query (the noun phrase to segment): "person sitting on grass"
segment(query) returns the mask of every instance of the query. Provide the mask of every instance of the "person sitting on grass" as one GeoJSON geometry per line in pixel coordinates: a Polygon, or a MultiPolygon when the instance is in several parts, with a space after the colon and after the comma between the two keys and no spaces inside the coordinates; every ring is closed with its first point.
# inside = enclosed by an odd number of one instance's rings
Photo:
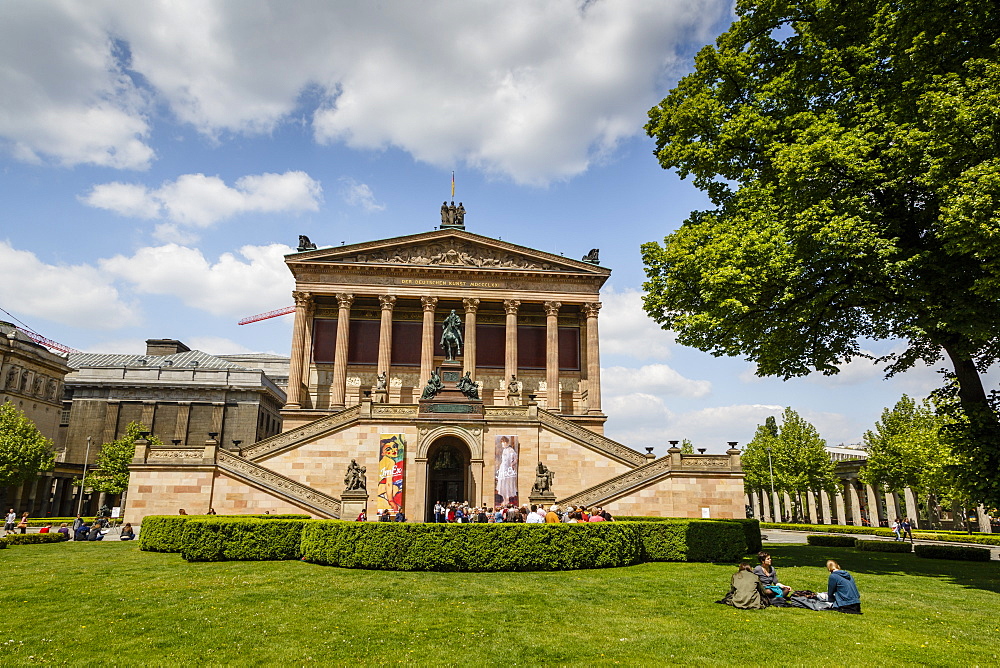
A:
{"type": "Polygon", "coordinates": [[[135,533],[131,524],[127,522],[122,529],[120,536],[120,540],[124,541],[129,540],[133,540],[135,537],[135,533]]]}
{"type": "Polygon", "coordinates": [[[101,530],[101,526],[98,521],[95,520],[91,525],[90,530],[87,536],[87,541],[98,541],[103,540],[104,536],[101,530]]]}
{"type": "Polygon", "coordinates": [[[61,536],[64,541],[70,541],[70,530],[68,527],[67,523],[61,523],[59,527],[56,532],[61,536]]]}
{"type": "Polygon", "coordinates": [[[87,541],[90,529],[90,525],[84,522],[75,529],[74,535],[74,541],[87,541]]]}
{"type": "Polygon", "coordinates": [[[753,572],[759,579],[769,597],[782,597],[786,599],[791,591],[791,588],[784,585],[779,582],[776,571],[772,564],[772,559],[768,552],[762,551],[758,553],[759,565],[753,568],[753,572]]]}
{"type": "Polygon", "coordinates": [[[742,561],[736,573],[732,576],[730,591],[721,602],[739,609],[762,609],[769,606],[769,601],[765,589],[760,580],[755,574],[749,562],[742,561]]]}
{"type": "Polygon", "coordinates": [[[829,572],[827,597],[832,604],[832,609],[839,612],[853,614],[862,614],[860,604],[860,593],[853,578],[849,572],[842,570],[836,561],[828,560],[826,564],[829,572]]]}

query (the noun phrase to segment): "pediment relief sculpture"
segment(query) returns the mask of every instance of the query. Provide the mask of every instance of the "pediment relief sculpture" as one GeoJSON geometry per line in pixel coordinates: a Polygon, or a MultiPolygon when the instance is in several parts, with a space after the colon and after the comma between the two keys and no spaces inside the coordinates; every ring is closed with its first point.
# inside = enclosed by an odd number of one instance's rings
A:
{"type": "Polygon", "coordinates": [[[338,259],[345,262],[416,265],[429,266],[446,266],[548,270],[558,270],[563,268],[557,264],[544,262],[504,250],[497,249],[459,240],[444,241],[375,250],[338,259]]]}

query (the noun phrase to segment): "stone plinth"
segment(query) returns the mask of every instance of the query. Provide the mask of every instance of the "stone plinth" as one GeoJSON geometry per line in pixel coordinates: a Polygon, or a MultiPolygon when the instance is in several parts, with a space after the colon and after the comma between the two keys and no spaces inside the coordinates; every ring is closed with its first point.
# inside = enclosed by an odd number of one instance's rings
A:
{"type": "Polygon", "coordinates": [[[533,492],[529,497],[529,503],[543,508],[547,511],[549,507],[556,503],[556,497],[553,492],[537,494],[533,492]]]}
{"type": "Polygon", "coordinates": [[[456,361],[446,361],[438,369],[443,388],[433,398],[419,400],[419,418],[445,418],[449,419],[464,418],[484,419],[484,402],[480,399],[468,399],[460,389],[456,386],[463,375],[461,363],[456,361]]]}
{"type": "Polygon", "coordinates": [[[350,491],[344,491],[341,496],[341,520],[348,521],[353,521],[357,518],[361,511],[366,509],[369,496],[367,490],[352,490],[350,491]]]}

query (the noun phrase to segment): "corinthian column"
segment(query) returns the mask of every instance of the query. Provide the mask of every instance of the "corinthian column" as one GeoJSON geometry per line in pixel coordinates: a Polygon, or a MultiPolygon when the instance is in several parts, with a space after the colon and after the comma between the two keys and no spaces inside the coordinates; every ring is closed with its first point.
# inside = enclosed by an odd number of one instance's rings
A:
{"type": "Polygon", "coordinates": [[[598,326],[598,314],[602,305],[600,302],[584,303],[583,311],[586,318],[587,372],[588,414],[601,414],[601,389],[598,326]]]}
{"type": "Polygon", "coordinates": [[[547,394],[546,408],[550,411],[560,411],[559,374],[558,318],[558,313],[561,306],[560,302],[551,301],[543,303],[546,314],[546,372],[547,394]]]}
{"type": "Polygon", "coordinates": [[[516,300],[504,300],[504,306],[506,314],[505,329],[505,375],[504,379],[505,383],[509,382],[512,375],[517,375],[517,369],[518,352],[517,347],[517,315],[520,301],[516,300]]]}
{"type": "Polygon", "coordinates": [[[396,296],[392,295],[381,295],[379,298],[381,305],[381,316],[377,370],[378,374],[385,373],[387,380],[391,361],[392,316],[394,304],[396,300],[396,296]]]}
{"type": "Polygon", "coordinates": [[[476,298],[464,298],[463,300],[465,319],[464,328],[464,343],[463,372],[471,372],[474,379],[476,376],[476,324],[478,308],[480,300],[476,298]]]}
{"type": "Polygon", "coordinates": [[[340,293],[336,295],[339,308],[335,346],[333,375],[331,389],[331,403],[333,407],[342,408],[346,406],[346,372],[349,342],[349,330],[350,312],[354,299],[353,294],[340,293]]]}
{"type": "Polygon", "coordinates": [[[430,377],[433,365],[434,345],[434,318],[438,301],[438,297],[426,296],[421,298],[423,311],[422,342],[421,348],[420,375],[418,383],[418,387],[427,382],[430,377]]]}
{"type": "Polygon", "coordinates": [[[301,407],[302,364],[307,313],[312,300],[310,293],[295,291],[293,297],[295,304],[295,309],[290,360],[288,388],[286,408],[297,409],[301,407]]]}

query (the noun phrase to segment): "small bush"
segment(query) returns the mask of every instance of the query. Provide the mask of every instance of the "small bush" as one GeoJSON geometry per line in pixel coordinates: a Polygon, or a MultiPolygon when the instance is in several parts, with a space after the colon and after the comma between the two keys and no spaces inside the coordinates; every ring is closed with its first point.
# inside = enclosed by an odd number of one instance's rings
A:
{"type": "Polygon", "coordinates": [[[191,520],[184,524],[181,555],[188,561],[213,561],[236,560],[258,561],[296,559],[301,556],[301,533],[303,525],[310,520],[298,519],[273,520],[236,518],[221,518],[215,517],[191,520]]]}
{"type": "Polygon", "coordinates": [[[914,551],[918,557],[941,559],[948,559],[970,561],[990,561],[991,557],[991,553],[989,549],[973,547],[938,545],[929,545],[923,544],[914,546],[914,551]]]}
{"type": "MultiPolygon", "coordinates": [[[[745,536],[745,550],[747,554],[754,554],[762,550],[761,527],[759,520],[755,519],[715,519],[709,521],[720,522],[731,522],[739,524],[741,526],[745,536]]],[[[659,523],[680,521],[687,522],[692,521],[685,518],[674,518],[650,516],[621,516],[616,518],[618,521],[647,522],[655,522],[659,523]]]]}
{"type": "Polygon", "coordinates": [[[687,552],[685,560],[691,562],[732,562],[737,561],[747,553],[746,535],[743,527],[733,521],[725,520],[691,520],[686,535],[687,552]]]}
{"type": "Polygon", "coordinates": [[[821,535],[807,535],[807,543],[810,545],[832,547],[854,547],[857,539],[850,536],[844,536],[820,534],[821,535]]]}
{"type": "Polygon", "coordinates": [[[218,515],[188,515],[148,516],[143,520],[139,534],[139,546],[141,550],[148,551],[180,553],[183,547],[183,534],[185,524],[191,520],[212,519],[259,519],[263,520],[310,519],[308,515],[285,514],[287,515],[232,515],[228,516],[218,515]]]}
{"type": "Polygon", "coordinates": [[[912,547],[910,543],[905,542],[883,541],[857,539],[854,546],[859,550],[866,551],[896,553],[908,553],[912,551],[912,547]]]}
{"type": "Polygon", "coordinates": [[[1,539],[0,540],[0,549],[6,549],[8,546],[7,542],[1,539]]]}
{"type": "Polygon", "coordinates": [[[55,533],[48,533],[46,534],[36,533],[30,534],[11,534],[0,539],[5,545],[41,544],[63,542],[63,538],[61,534],[55,533]]]}

